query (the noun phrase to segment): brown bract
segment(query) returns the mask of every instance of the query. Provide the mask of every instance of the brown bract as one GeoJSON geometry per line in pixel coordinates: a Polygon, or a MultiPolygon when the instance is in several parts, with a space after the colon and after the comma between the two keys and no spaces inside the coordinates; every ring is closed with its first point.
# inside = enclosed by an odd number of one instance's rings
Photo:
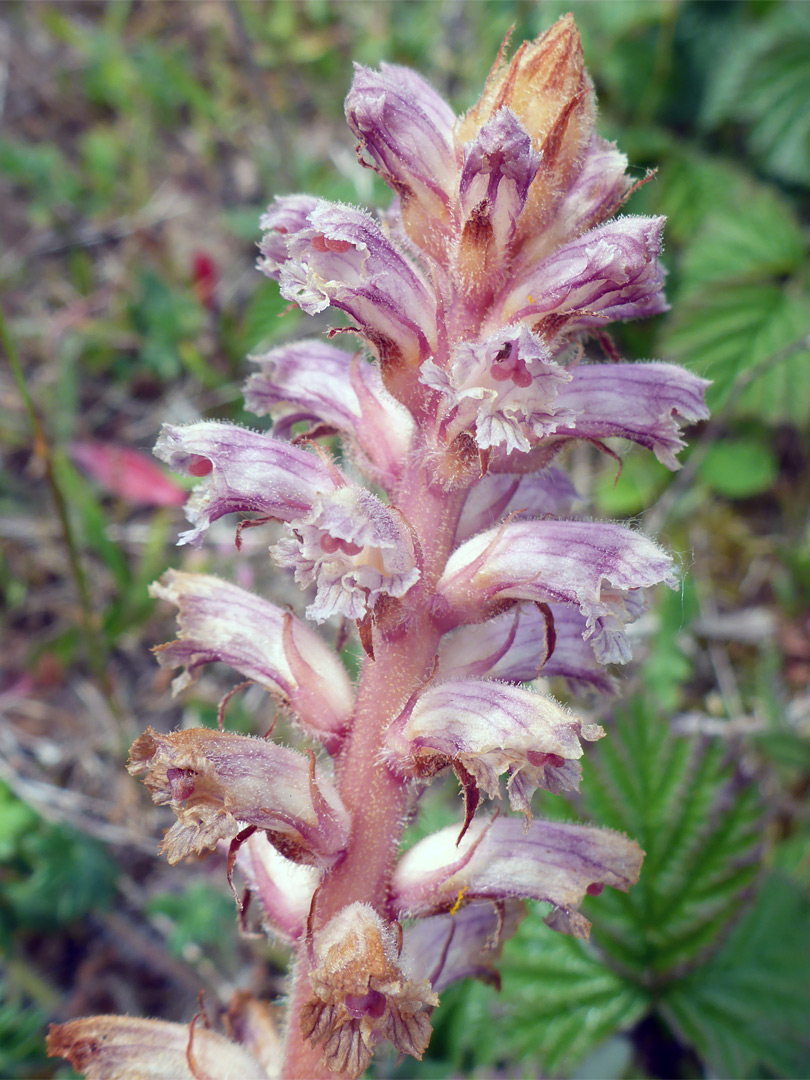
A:
{"type": "Polygon", "coordinates": [[[369,1063],[374,1045],[387,1038],[397,1051],[420,1059],[428,1044],[431,1032],[429,1013],[439,1000],[426,979],[418,983],[410,980],[399,965],[399,946],[396,933],[367,904],[355,903],[341,911],[315,937],[315,952],[318,962],[309,977],[313,994],[300,1013],[302,1035],[316,1045],[322,1042],[324,1063],[331,1071],[359,1076],[369,1063]]]}
{"type": "Polygon", "coordinates": [[[595,108],[593,88],[584,66],[581,39],[571,13],[561,18],[543,35],[531,42],[523,42],[508,63],[504,63],[506,42],[502,46],[479,100],[456,125],[455,136],[457,147],[473,139],[483,125],[503,107],[511,109],[531,138],[534,148],[542,153],[542,164],[529,190],[526,205],[520,219],[515,245],[515,251],[551,221],[568,187],[594,130],[595,108]]]}

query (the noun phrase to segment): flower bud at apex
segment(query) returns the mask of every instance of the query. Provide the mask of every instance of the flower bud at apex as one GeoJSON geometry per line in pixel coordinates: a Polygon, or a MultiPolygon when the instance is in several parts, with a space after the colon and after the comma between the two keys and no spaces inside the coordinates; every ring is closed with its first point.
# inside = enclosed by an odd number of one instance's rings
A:
{"type": "Polygon", "coordinates": [[[585,71],[580,37],[571,13],[561,18],[542,36],[519,47],[507,65],[503,65],[503,46],[479,100],[458,123],[454,132],[457,145],[469,142],[499,110],[508,107],[528,134],[536,151],[542,155],[542,165],[528,191],[526,211],[520,223],[521,237],[530,237],[552,218],[581,161],[582,152],[592,135],[595,110],[592,85],[585,71]]]}
{"type": "Polygon", "coordinates": [[[353,903],[342,910],[314,935],[313,946],[316,964],[309,977],[312,994],[301,1012],[301,1029],[304,1037],[316,1045],[323,1044],[323,1061],[331,1071],[357,1076],[367,1067],[375,1045],[387,1038],[397,1051],[421,1059],[432,1032],[428,1014],[439,1001],[426,978],[416,983],[403,968],[399,953],[397,931],[365,903],[353,903]]]}

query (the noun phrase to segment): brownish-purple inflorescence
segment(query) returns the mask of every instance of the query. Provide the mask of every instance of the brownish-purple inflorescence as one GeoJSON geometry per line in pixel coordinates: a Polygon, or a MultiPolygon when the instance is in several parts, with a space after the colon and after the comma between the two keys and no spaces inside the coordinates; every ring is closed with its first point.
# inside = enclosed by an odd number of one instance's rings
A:
{"type": "Polygon", "coordinates": [[[479,101],[460,118],[413,70],[357,67],[345,108],[361,160],[393,188],[395,199],[384,215],[304,195],[278,197],[262,218],[259,270],[278,281],[283,296],[310,314],[337,308],[349,326],[257,355],[245,392],[247,408],[274,421],[273,435],[210,420],[163,428],[155,453],[175,469],[200,479],[185,509],[192,527],[180,541],[199,545],[216,519],[235,511],[282,523],[270,555],[307,593],[306,617],[316,624],[354,623],[367,658],[354,686],[326,636],[284,608],[213,576],[171,570],[152,590],[179,608],[179,638],[157,650],[160,664],[185,669],[174,684],[181,691],[203,665],[220,660],[267,689],[313,746],[308,752],[224,731],[145,732],[132,746],[130,769],[177,818],[161,846],[171,863],[225,844],[229,865],[254,896],[266,927],[295,953],[284,1036],[274,1028],[270,1006],[242,993],[224,1014],[226,1033],[119,1017],[80,1019],[53,1029],[49,1047],[91,1078],[358,1077],[381,1041],[421,1058],[441,989],[469,975],[496,982],[499,945],[516,927],[526,898],[550,903],[548,923],[560,932],[588,935],[580,903],[606,886],[626,890],[638,879],[643,854],[633,840],[603,829],[531,819],[532,794],[577,789],[584,744],[606,734],[530,684],[538,676],[563,676],[573,688],[610,692],[614,666],[631,659],[627,628],[641,613],[646,588],[677,583],[670,556],[635,529],[575,517],[583,504],[561,465],[572,440],[630,439],[676,469],[682,423],[705,418],[704,381],[669,363],[623,361],[605,333],[607,324],[664,312],[660,218],[617,215],[634,186],[624,155],[595,133],[595,103],[573,18],[566,16],[507,60],[502,46],[479,101]],[[454,769],[465,801],[458,822],[397,855],[401,834],[432,777],[454,769]],[[480,804],[503,796],[513,814],[489,815],[480,804]],[[317,439],[343,439],[340,465],[317,439]],[[361,341],[355,353],[336,346],[347,332],[361,341]]]}

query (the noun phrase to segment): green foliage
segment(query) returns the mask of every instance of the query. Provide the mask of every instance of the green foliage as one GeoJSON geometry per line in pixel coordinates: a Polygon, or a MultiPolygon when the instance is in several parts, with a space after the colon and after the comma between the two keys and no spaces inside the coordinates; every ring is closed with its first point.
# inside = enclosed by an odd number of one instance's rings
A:
{"type": "Polygon", "coordinates": [[[636,514],[651,505],[669,482],[671,473],[649,454],[631,450],[622,460],[620,468],[612,462],[608,463],[601,473],[594,490],[594,500],[602,514],[608,517],[627,516],[636,514]]]}
{"type": "MultiPolygon", "coordinates": [[[[732,393],[735,411],[775,422],[783,420],[805,421],[810,403],[810,385],[803,375],[808,360],[807,337],[810,332],[810,300],[804,279],[807,248],[801,224],[788,205],[771,190],[732,175],[730,191],[702,216],[700,226],[687,246],[679,266],[680,287],[673,317],[669,320],[661,340],[662,351],[715,381],[706,398],[714,410],[729,402],[732,393]]],[[[687,193],[695,181],[684,173],[680,175],[687,193]]]]}
{"type": "Polygon", "coordinates": [[[754,906],[734,928],[741,905],[756,887],[760,859],[762,806],[756,789],[739,781],[725,745],[674,735],[648,702],[640,698],[618,711],[607,738],[586,758],[581,807],[584,817],[635,836],[647,852],[640,881],[627,895],[608,890],[583,908],[594,922],[590,943],[553,933],[534,911],[506,946],[501,969],[505,992],[496,1002],[484,987],[458,988],[438,1026],[438,1038],[457,1068],[494,1067],[510,1060],[537,1062],[551,1075],[564,1075],[611,1035],[632,1029],[645,1016],[658,1015],[668,1022],[681,1042],[699,1052],[713,1074],[739,1077],[799,1075],[810,1063],[804,1032],[810,993],[805,981],[810,945],[807,917],[810,901],[797,887],[778,877],[767,878],[754,906]],[[497,1023],[498,1041],[484,1047],[477,1033],[487,1024],[497,1023]]]}
{"type": "Polygon", "coordinates": [[[805,422],[810,404],[810,384],[805,377],[810,354],[805,343],[810,327],[810,299],[790,286],[765,280],[755,284],[718,284],[705,292],[685,299],[679,304],[662,337],[661,349],[664,354],[715,381],[706,397],[714,411],[725,405],[734,393],[735,411],[771,422],[784,421],[805,422]],[[757,376],[754,385],[750,385],[752,376],[757,376]]]}
{"type": "Polygon", "coordinates": [[[230,942],[233,933],[234,907],[233,897],[216,887],[203,881],[199,881],[186,887],[179,893],[167,892],[154,895],[146,902],[145,909],[148,914],[165,916],[171,920],[172,927],[166,939],[168,947],[174,954],[182,956],[189,946],[200,947],[212,946],[219,942],[230,942]]]}
{"type": "Polygon", "coordinates": [[[52,931],[55,926],[68,924],[94,910],[108,906],[114,894],[117,868],[99,842],[66,826],[47,824],[0,783],[0,834],[3,838],[0,854],[0,870],[3,886],[0,896],[0,945],[8,945],[15,930],[52,931]]]}
{"type": "Polygon", "coordinates": [[[585,816],[635,837],[646,852],[640,883],[626,895],[611,892],[589,906],[599,941],[607,956],[649,988],[660,985],[701,960],[705,950],[716,947],[718,936],[738,909],[739,899],[754,883],[759,855],[761,806],[756,788],[742,785],[724,760],[727,748],[717,740],[703,745],[699,740],[672,735],[667,724],[644,699],[637,699],[617,713],[606,737],[589,761],[583,782],[583,808],[585,816]]]}
{"type": "Polygon", "coordinates": [[[45,1057],[42,1042],[42,1032],[47,1026],[47,1013],[41,1008],[34,1006],[22,996],[10,994],[0,987],[0,1075],[7,1078],[30,1075],[29,1069],[33,1066],[43,1066],[45,1057]]]}
{"type": "Polygon", "coordinates": [[[730,498],[745,498],[772,489],[778,474],[778,465],[772,451],[761,439],[749,437],[736,439],[726,439],[710,446],[698,469],[698,476],[717,494],[730,498]]]}
{"type": "Polygon", "coordinates": [[[181,374],[184,360],[204,382],[209,382],[204,365],[195,364],[196,341],[204,325],[204,311],[186,290],[174,290],[157,274],[150,270],[142,270],[138,276],[137,291],[130,306],[130,320],[140,339],[139,360],[143,368],[166,380],[176,378],[181,374]]]}
{"type": "Polygon", "coordinates": [[[805,975],[810,968],[810,903],[804,890],[777,874],[766,880],[755,904],[735,928],[721,949],[704,965],[668,986],[660,996],[658,1008],[684,1040],[692,1044],[712,1067],[715,1075],[739,1077],[761,1077],[764,1070],[771,1075],[790,1077],[805,1076],[810,1065],[810,1041],[807,1036],[807,1017],[810,1013],[810,985],[805,975]]]}
{"type": "Polygon", "coordinates": [[[810,184],[810,117],[806,106],[810,95],[810,66],[807,61],[810,44],[810,16],[805,4],[769,4],[765,19],[726,40],[724,49],[716,54],[710,68],[706,95],[700,112],[703,129],[714,129],[726,122],[739,125],[751,154],[774,176],[795,183],[810,184]]]}

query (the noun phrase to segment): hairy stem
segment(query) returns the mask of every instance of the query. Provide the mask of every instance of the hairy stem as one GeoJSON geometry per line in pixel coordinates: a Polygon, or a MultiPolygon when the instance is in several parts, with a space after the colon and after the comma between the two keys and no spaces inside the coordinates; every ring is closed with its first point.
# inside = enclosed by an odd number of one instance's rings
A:
{"type": "MultiPolygon", "coordinates": [[[[357,901],[370,904],[387,919],[391,917],[388,904],[391,875],[412,796],[409,784],[392,774],[380,761],[382,742],[388,723],[397,716],[415,690],[430,677],[441,634],[430,615],[435,586],[451,547],[464,493],[447,493],[432,483],[423,468],[415,468],[404,478],[394,503],[401,509],[414,530],[424,557],[422,578],[413,598],[409,595],[406,623],[389,637],[375,633],[375,660],[365,659],[349,739],[336,764],[339,792],[352,820],[352,834],[343,860],[324,879],[314,901],[313,924],[315,931],[346,906],[357,901]]],[[[299,947],[290,1002],[283,1080],[310,1080],[335,1077],[321,1061],[321,1049],[303,1041],[300,1031],[300,1013],[309,996],[310,942],[304,939],[299,947]]]]}

